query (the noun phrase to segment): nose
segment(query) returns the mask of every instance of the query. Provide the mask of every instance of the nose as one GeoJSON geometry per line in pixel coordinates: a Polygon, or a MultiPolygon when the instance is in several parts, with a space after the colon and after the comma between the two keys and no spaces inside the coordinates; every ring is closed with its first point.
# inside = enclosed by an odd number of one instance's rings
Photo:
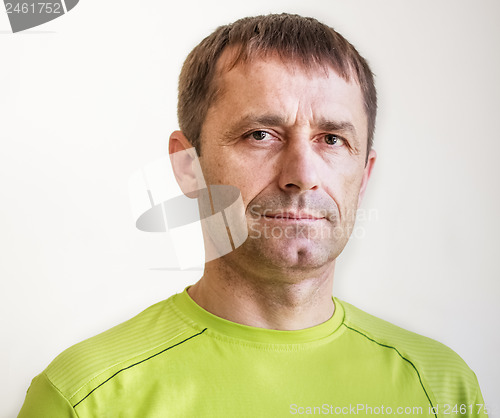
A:
{"type": "Polygon", "coordinates": [[[295,141],[289,141],[282,153],[280,160],[280,164],[279,187],[283,190],[289,192],[301,192],[318,189],[320,184],[320,180],[317,167],[318,161],[311,144],[309,140],[299,140],[295,141]]]}

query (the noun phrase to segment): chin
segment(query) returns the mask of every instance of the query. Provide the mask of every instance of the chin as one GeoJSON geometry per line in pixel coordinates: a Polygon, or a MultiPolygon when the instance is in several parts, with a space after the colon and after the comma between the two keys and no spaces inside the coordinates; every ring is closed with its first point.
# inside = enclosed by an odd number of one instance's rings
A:
{"type": "Polygon", "coordinates": [[[325,242],[320,243],[305,239],[284,240],[282,239],[268,239],[266,240],[253,240],[253,242],[247,242],[248,246],[247,250],[251,252],[254,260],[261,265],[266,265],[270,268],[281,269],[285,269],[306,270],[324,267],[326,265],[331,263],[336,257],[335,250],[335,246],[325,242]]]}

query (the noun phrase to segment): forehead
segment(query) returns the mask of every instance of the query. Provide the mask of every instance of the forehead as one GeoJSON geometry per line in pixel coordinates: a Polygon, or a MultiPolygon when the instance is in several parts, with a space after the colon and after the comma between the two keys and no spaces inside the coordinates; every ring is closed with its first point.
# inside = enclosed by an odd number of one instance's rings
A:
{"type": "Polygon", "coordinates": [[[223,53],[218,63],[216,82],[218,93],[208,112],[207,119],[217,117],[217,113],[224,116],[224,123],[230,123],[232,119],[248,114],[271,113],[294,124],[310,124],[317,120],[339,120],[352,123],[358,132],[359,137],[366,141],[367,129],[367,121],[362,91],[360,87],[353,77],[348,81],[339,76],[332,67],[317,65],[307,67],[291,60],[284,59],[275,53],[253,56],[249,59],[237,61],[234,65],[235,58],[234,51],[229,50],[223,53]]]}

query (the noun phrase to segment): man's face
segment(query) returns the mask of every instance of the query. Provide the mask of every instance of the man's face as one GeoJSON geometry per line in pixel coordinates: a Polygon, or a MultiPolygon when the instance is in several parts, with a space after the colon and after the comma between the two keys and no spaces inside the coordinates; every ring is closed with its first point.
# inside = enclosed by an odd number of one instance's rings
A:
{"type": "Polygon", "coordinates": [[[318,268],[334,260],[345,247],[354,224],[356,211],[375,157],[373,150],[365,167],[367,140],[367,122],[361,90],[355,82],[348,83],[330,69],[327,75],[323,69],[306,71],[299,67],[285,64],[278,58],[266,58],[238,64],[231,70],[222,72],[219,79],[222,92],[208,111],[202,130],[201,165],[207,184],[227,184],[239,187],[244,204],[249,236],[245,243],[228,256],[233,260],[239,260],[249,267],[277,269],[318,268]]]}

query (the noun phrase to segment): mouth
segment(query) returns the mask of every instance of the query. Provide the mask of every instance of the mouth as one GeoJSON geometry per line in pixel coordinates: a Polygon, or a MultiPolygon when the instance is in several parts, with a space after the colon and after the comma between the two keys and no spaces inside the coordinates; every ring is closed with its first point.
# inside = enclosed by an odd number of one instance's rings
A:
{"type": "Polygon", "coordinates": [[[265,218],[274,220],[293,221],[297,222],[302,221],[310,222],[324,219],[326,217],[313,214],[306,213],[288,212],[281,212],[277,213],[266,213],[262,216],[265,218]]]}

